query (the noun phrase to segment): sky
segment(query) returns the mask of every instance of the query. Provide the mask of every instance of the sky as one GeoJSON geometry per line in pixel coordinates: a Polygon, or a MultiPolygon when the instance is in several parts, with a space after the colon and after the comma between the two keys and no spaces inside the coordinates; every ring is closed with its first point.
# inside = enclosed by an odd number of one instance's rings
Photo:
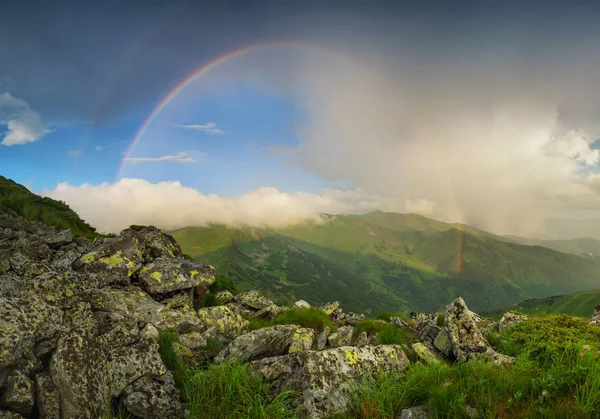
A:
{"type": "Polygon", "coordinates": [[[306,220],[318,220],[321,213],[362,213],[374,210],[420,213],[437,219],[463,222],[501,234],[544,236],[547,220],[600,218],[600,29],[595,20],[600,7],[591,2],[554,3],[544,2],[283,1],[49,1],[6,0],[0,6],[0,57],[0,102],[0,174],[27,186],[32,191],[64,201],[101,231],[115,232],[132,224],[152,224],[168,229],[212,223],[282,226],[306,220]]]}

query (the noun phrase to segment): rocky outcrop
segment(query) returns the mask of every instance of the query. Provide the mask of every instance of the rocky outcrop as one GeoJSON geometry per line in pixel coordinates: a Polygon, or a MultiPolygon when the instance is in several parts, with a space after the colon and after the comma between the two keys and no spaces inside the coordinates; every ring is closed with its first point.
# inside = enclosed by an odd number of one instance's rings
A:
{"type": "Polygon", "coordinates": [[[327,340],[329,347],[334,348],[345,346],[350,346],[352,340],[354,329],[352,326],[342,326],[335,332],[330,335],[327,340]]]}
{"type": "Polygon", "coordinates": [[[218,306],[214,307],[204,308],[198,310],[198,317],[202,326],[202,331],[207,337],[211,337],[223,343],[228,343],[233,340],[247,330],[248,322],[241,315],[233,313],[227,306],[218,306]]]}
{"type": "Polygon", "coordinates": [[[353,347],[344,347],[320,351],[302,351],[287,355],[254,361],[250,366],[254,371],[271,381],[281,390],[288,389],[298,392],[300,396],[295,401],[298,416],[302,418],[322,418],[347,411],[349,403],[349,394],[352,388],[352,382],[356,383],[365,373],[370,373],[376,376],[384,371],[392,371],[403,372],[408,366],[409,360],[398,345],[382,345],[380,346],[359,348],[353,347]]]}
{"type": "Polygon", "coordinates": [[[462,298],[458,296],[451,304],[447,305],[444,312],[446,328],[454,357],[459,361],[467,361],[478,358],[485,359],[500,364],[513,363],[513,358],[498,353],[491,347],[478,328],[472,315],[462,298]]]}
{"type": "Polygon", "coordinates": [[[215,281],[215,273],[212,267],[183,259],[174,259],[162,257],[154,260],[140,269],[138,276],[138,280],[142,289],[154,297],[163,295],[182,290],[189,290],[197,286],[210,285],[215,281]]]}
{"type": "Polygon", "coordinates": [[[499,331],[502,332],[508,328],[512,327],[517,324],[529,320],[529,316],[516,314],[511,312],[506,312],[503,316],[499,322],[498,327],[499,325],[499,331]]]}
{"type": "Polygon", "coordinates": [[[412,348],[415,353],[420,360],[426,364],[435,364],[441,362],[441,358],[436,354],[429,349],[422,343],[419,342],[412,344],[412,348]]]}

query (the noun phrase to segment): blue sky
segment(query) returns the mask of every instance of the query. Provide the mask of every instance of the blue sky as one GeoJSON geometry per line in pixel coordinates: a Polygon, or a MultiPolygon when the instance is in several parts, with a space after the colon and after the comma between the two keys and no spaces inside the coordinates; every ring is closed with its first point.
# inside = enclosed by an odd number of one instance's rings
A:
{"type": "Polygon", "coordinates": [[[544,1],[543,8],[529,2],[418,2],[406,1],[284,2],[272,0],[235,2],[145,1],[76,2],[64,0],[22,2],[10,0],[0,5],[0,57],[0,89],[0,173],[36,191],[65,201],[100,229],[115,231],[131,223],[151,223],[170,228],[209,222],[283,224],[313,217],[322,212],[363,212],[375,209],[421,213],[435,218],[472,223],[495,232],[527,235],[538,234],[545,217],[600,217],[600,94],[597,5],[582,1],[578,8],[544,1]],[[275,45],[257,47],[217,65],[188,85],[153,119],[130,155],[123,155],[151,112],[175,87],[201,67],[240,48],[267,42],[275,45]],[[119,173],[124,157],[130,159],[119,173]]]}

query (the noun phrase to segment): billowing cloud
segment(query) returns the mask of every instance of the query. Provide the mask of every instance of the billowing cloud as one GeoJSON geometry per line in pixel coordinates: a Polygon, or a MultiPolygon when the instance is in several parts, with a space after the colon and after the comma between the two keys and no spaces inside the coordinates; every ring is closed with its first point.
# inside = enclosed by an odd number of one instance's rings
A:
{"type": "Polygon", "coordinates": [[[196,164],[197,162],[186,152],[181,152],[176,155],[170,155],[158,157],[130,157],[125,160],[135,164],[136,163],[161,162],[170,162],[188,164],[196,164]]]}
{"type": "Polygon", "coordinates": [[[402,207],[394,207],[394,204],[360,190],[347,191],[337,190],[327,190],[317,194],[303,192],[285,193],[270,187],[262,187],[235,197],[218,196],[213,194],[205,195],[194,189],[182,186],[180,182],[162,182],[154,184],[142,179],[133,179],[127,178],[111,184],[107,183],[95,186],[88,184],[76,186],[65,183],[58,184],[54,190],[43,191],[43,195],[66,202],[85,219],[101,231],[116,232],[132,224],[146,224],[155,225],[165,229],[172,229],[193,225],[220,224],[280,227],[308,220],[319,222],[321,213],[362,213],[381,208],[402,210],[402,207]]]}
{"type": "Polygon", "coordinates": [[[39,140],[52,131],[43,123],[41,116],[30,108],[28,103],[22,99],[12,96],[9,92],[0,93],[0,125],[6,125],[8,129],[4,134],[1,144],[8,146],[25,144],[39,140]]]}
{"type": "Polygon", "coordinates": [[[176,124],[177,126],[185,129],[201,131],[210,134],[216,134],[221,135],[225,132],[218,128],[217,127],[216,123],[209,122],[205,124],[190,124],[188,125],[176,124]]]}

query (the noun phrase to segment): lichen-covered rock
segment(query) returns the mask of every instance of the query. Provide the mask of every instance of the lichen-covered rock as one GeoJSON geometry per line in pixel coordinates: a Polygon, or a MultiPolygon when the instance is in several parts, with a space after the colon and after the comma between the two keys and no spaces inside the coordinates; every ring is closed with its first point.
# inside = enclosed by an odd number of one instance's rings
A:
{"type": "Polygon", "coordinates": [[[73,236],[71,230],[66,229],[53,234],[49,235],[44,238],[44,242],[50,247],[56,249],[57,249],[74,241],[73,236]]]}
{"type": "Polygon", "coordinates": [[[59,419],[60,415],[60,404],[58,392],[48,372],[44,372],[36,375],[35,379],[37,391],[37,403],[40,419],[59,419]]]}
{"type": "Polygon", "coordinates": [[[329,347],[334,348],[351,345],[352,338],[354,329],[352,326],[344,326],[339,328],[336,332],[332,333],[328,338],[328,343],[329,347]]]}
{"type": "Polygon", "coordinates": [[[453,351],[452,344],[450,340],[450,336],[446,328],[442,328],[442,329],[434,341],[434,347],[442,353],[445,357],[449,359],[453,357],[453,351]]]}
{"type": "Polygon", "coordinates": [[[195,315],[195,311],[193,308],[193,298],[191,290],[183,290],[185,291],[178,292],[167,298],[161,299],[161,303],[171,310],[176,308],[187,314],[195,315]]]}
{"type": "Polygon", "coordinates": [[[437,354],[435,354],[430,350],[422,343],[420,342],[412,344],[412,348],[420,360],[427,364],[436,364],[441,362],[441,360],[437,354]]]}
{"type": "Polygon", "coordinates": [[[325,347],[327,343],[328,338],[330,334],[330,328],[326,326],[325,326],[323,330],[318,334],[315,349],[319,350],[323,350],[325,347]]]}
{"type": "Polygon", "coordinates": [[[138,417],[152,419],[172,419],[183,418],[185,414],[182,404],[178,401],[180,396],[171,373],[169,372],[161,376],[144,376],[130,384],[126,387],[123,393],[123,404],[129,412],[138,417]]]}
{"type": "Polygon", "coordinates": [[[595,307],[594,312],[591,319],[590,320],[590,324],[598,326],[600,326],[600,304],[595,307]]]}
{"type": "Polygon", "coordinates": [[[142,265],[144,248],[138,237],[133,234],[122,233],[119,237],[114,238],[103,241],[89,252],[84,254],[74,262],[73,268],[77,270],[82,270],[88,273],[102,273],[109,272],[113,274],[119,274],[130,278],[142,265]]]}
{"type": "Polygon", "coordinates": [[[436,313],[431,314],[419,313],[411,313],[411,317],[414,321],[415,325],[413,329],[421,341],[428,346],[432,346],[435,339],[441,331],[441,327],[437,325],[437,319],[438,317],[436,313]]]}
{"type": "Polygon", "coordinates": [[[5,410],[0,410],[0,419],[24,419],[24,416],[14,412],[5,410]]]}
{"type": "Polygon", "coordinates": [[[253,314],[252,315],[253,318],[258,318],[267,320],[271,320],[275,318],[284,311],[284,309],[274,304],[272,304],[269,306],[264,308],[253,314]]]}
{"type": "Polygon", "coordinates": [[[198,316],[202,327],[201,331],[205,331],[210,328],[213,328],[214,332],[214,337],[222,343],[227,343],[235,339],[248,329],[248,321],[238,314],[234,314],[227,306],[217,306],[213,307],[202,308],[198,310],[198,316]]]}
{"type": "Polygon", "coordinates": [[[226,290],[222,290],[224,291],[219,291],[215,293],[215,295],[223,304],[227,304],[231,302],[234,298],[233,294],[230,291],[226,290]]]}
{"type": "Polygon", "coordinates": [[[391,316],[390,319],[390,323],[400,328],[406,329],[412,331],[413,329],[408,323],[399,317],[395,316],[391,316]]]}
{"type": "Polygon", "coordinates": [[[33,350],[36,343],[45,339],[52,339],[62,328],[63,314],[61,310],[51,306],[38,298],[0,298],[0,347],[0,372],[4,367],[15,366],[34,357],[33,350]]]}
{"type": "Polygon", "coordinates": [[[115,328],[105,334],[97,335],[99,329],[94,326],[93,316],[87,321],[81,321],[59,340],[58,348],[53,355],[50,367],[51,378],[59,393],[62,417],[73,417],[96,418],[108,410],[112,399],[119,396],[127,386],[144,376],[163,376],[167,371],[158,353],[158,344],[155,340],[147,339],[135,334],[126,327],[122,329],[115,328]]]}
{"type": "Polygon", "coordinates": [[[203,333],[197,332],[192,332],[185,334],[179,335],[179,343],[187,348],[192,350],[207,346],[207,337],[203,333]]]}
{"type": "Polygon", "coordinates": [[[495,327],[496,323],[496,322],[491,319],[487,318],[484,317],[475,312],[471,312],[471,314],[477,326],[480,331],[484,336],[491,330],[495,327]]]}
{"type": "Polygon", "coordinates": [[[1,403],[10,410],[26,416],[30,415],[33,409],[35,400],[35,387],[33,381],[26,376],[22,371],[14,371],[8,378],[5,392],[1,403]]]}
{"type": "Polygon", "coordinates": [[[336,308],[330,315],[330,319],[336,323],[346,325],[353,326],[365,318],[364,314],[359,314],[350,312],[345,314],[341,308],[336,308]]]}
{"type": "Polygon", "coordinates": [[[460,361],[467,361],[478,358],[488,360],[498,364],[512,363],[513,358],[498,353],[494,351],[479,330],[473,318],[472,314],[461,297],[458,297],[450,304],[445,307],[445,319],[446,327],[450,340],[454,356],[460,361]]]}
{"type": "Polygon", "coordinates": [[[364,373],[370,373],[375,376],[386,371],[404,371],[409,364],[407,357],[398,345],[382,345],[381,346],[360,348],[350,347],[344,347],[320,351],[302,351],[278,357],[267,358],[252,362],[251,367],[254,372],[273,382],[278,389],[287,389],[298,392],[300,396],[295,402],[298,416],[302,418],[321,418],[346,412],[349,406],[349,394],[353,387],[362,377],[364,373]]]}
{"type": "Polygon", "coordinates": [[[315,336],[315,332],[313,329],[301,327],[297,329],[292,337],[290,345],[288,352],[291,353],[301,351],[305,351],[310,350],[313,345],[314,340],[315,336]]]}
{"type": "MultiPolygon", "coordinates": [[[[219,353],[214,361],[219,363],[230,362],[245,362],[258,359],[280,355],[288,353],[294,340],[295,333],[300,329],[298,325],[276,325],[252,331],[239,336],[219,353]]],[[[300,346],[296,340],[296,346],[300,346]]],[[[304,329],[301,333],[304,335],[304,329]]]]}
{"type": "Polygon", "coordinates": [[[132,226],[120,234],[124,234],[133,233],[143,244],[143,260],[145,264],[151,262],[155,259],[163,257],[172,258],[183,258],[183,253],[179,245],[176,241],[173,236],[164,233],[158,228],[151,226],[132,226]]]}
{"type": "Polygon", "coordinates": [[[499,325],[499,331],[502,332],[508,328],[512,327],[517,324],[529,320],[529,315],[521,315],[510,312],[506,312],[503,316],[499,322],[498,327],[499,325]]]}
{"type": "Polygon", "coordinates": [[[335,302],[329,302],[320,307],[319,309],[326,313],[324,314],[330,315],[337,309],[339,308],[339,302],[337,301],[333,301],[335,302]]]}
{"type": "Polygon", "coordinates": [[[364,332],[364,331],[360,333],[356,340],[354,344],[354,346],[359,347],[361,347],[369,345],[369,340],[367,332],[364,332]]]}
{"type": "Polygon", "coordinates": [[[142,288],[147,292],[154,296],[181,290],[189,289],[201,285],[211,285],[215,280],[215,273],[213,268],[207,265],[182,259],[158,258],[152,262],[143,267],[138,274],[138,279],[142,288]]]}
{"type": "Polygon", "coordinates": [[[311,308],[311,305],[307,302],[304,300],[299,300],[294,303],[293,308],[301,310],[302,309],[307,309],[311,308]]]}
{"type": "Polygon", "coordinates": [[[425,405],[419,405],[406,409],[402,409],[402,410],[398,419],[430,419],[431,417],[427,408],[425,405]]]}
{"type": "Polygon", "coordinates": [[[255,290],[252,290],[235,296],[235,302],[240,305],[255,310],[261,310],[268,307],[272,306],[274,303],[255,290]]]}

